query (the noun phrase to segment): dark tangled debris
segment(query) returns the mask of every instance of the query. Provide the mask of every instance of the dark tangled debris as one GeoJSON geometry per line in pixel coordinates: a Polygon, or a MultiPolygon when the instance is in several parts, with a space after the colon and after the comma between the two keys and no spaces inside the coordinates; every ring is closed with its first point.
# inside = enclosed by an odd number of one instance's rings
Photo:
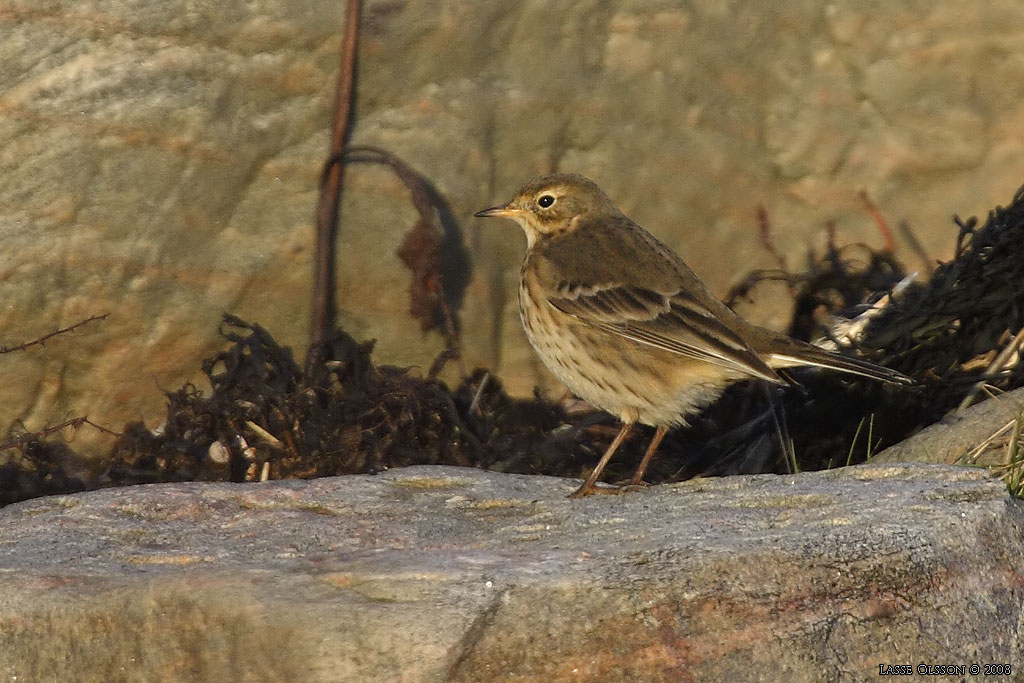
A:
{"type": "Polygon", "coordinates": [[[40,438],[31,438],[26,440],[14,450],[9,450],[5,461],[0,466],[0,506],[34,497],[80,492],[90,488],[86,483],[92,479],[85,471],[85,465],[64,443],[40,438]]]}
{"type": "Polygon", "coordinates": [[[371,359],[373,342],[359,343],[339,329],[330,341],[323,361],[308,373],[262,328],[226,314],[220,332],[232,345],[202,363],[214,390],[207,397],[190,386],[169,394],[167,421],[161,434],[153,435],[140,422],[129,426],[115,445],[107,474],[112,482],[207,480],[249,481],[270,478],[304,478],[368,472],[415,464],[444,464],[475,467],[506,467],[552,449],[568,452],[576,446],[568,439],[550,441],[546,435],[565,421],[561,410],[540,400],[512,400],[492,377],[471,411],[482,370],[452,392],[440,381],[418,378],[402,368],[374,365],[371,359]]]}
{"type": "MultiPolygon", "coordinates": [[[[557,402],[508,397],[498,379],[479,369],[453,390],[437,380],[421,378],[402,368],[372,364],[373,342],[358,342],[339,329],[329,341],[322,360],[306,370],[261,327],[227,315],[220,330],[229,346],[202,363],[213,389],[207,396],[191,385],[169,393],[166,423],[157,434],[136,423],[128,425],[113,447],[105,472],[89,473],[64,443],[45,437],[21,439],[0,464],[0,502],[103,486],[162,481],[304,478],[375,471],[412,464],[444,464],[577,477],[592,466],[612,436],[599,415],[569,416],[557,402]]],[[[1024,192],[1018,192],[1011,206],[994,210],[980,229],[975,219],[958,222],[956,259],[939,266],[928,283],[913,286],[872,321],[858,343],[862,355],[918,378],[919,385],[899,389],[858,378],[811,371],[794,373],[803,388],[772,395],[775,411],[762,384],[736,385],[689,426],[670,433],[647,474],[651,483],[684,479],[699,474],[782,471],[794,467],[817,469],[863,461],[868,453],[897,442],[955,408],[980,378],[995,392],[1022,386],[1024,375],[1020,363],[988,377],[989,365],[1024,323],[1024,192]]],[[[821,312],[850,308],[875,292],[888,290],[906,274],[889,250],[830,246],[822,256],[810,258],[806,272],[795,276],[784,269],[752,275],[734,294],[741,297],[762,279],[785,278],[797,298],[792,334],[805,338],[821,335],[821,312]]],[[[639,429],[608,467],[608,479],[627,478],[641,455],[646,439],[639,429]]]]}
{"type": "MultiPolygon", "coordinates": [[[[989,393],[999,393],[1024,386],[1024,367],[1017,363],[1007,370],[988,374],[989,365],[1010,342],[1024,322],[1024,188],[1020,189],[1008,207],[996,207],[980,229],[977,219],[954,219],[959,230],[954,260],[940,264],[926,283],[912,285],[868,325],[857,346],[863,356],[916,378],[917,387],[898,389],[860,378],[807,371],[798,376],[807,393],[790,391],[781,400],[800,469],[818,469],[845,464],[835,460],[849,453],[853,464],[939,420],[956,408],[979,380],[984,380],[989,393]]],[[[857,311],[853,304],[877,292],[889,289],[906,274],[888,250],[876,252],[863,246],[846,247],[845,251],[861,249],[867,257],[858,265],[830,243],[822,260],[813,259],[804,275],[786,277],[796,286],[796,303],[791,335],[806,339],[823,334],[813,312],[818,309],[857,311]]],[[[710,469],[724,472],[749,470],[730,470],[721,448],[709,455],[710,469]]],[[[768,460],[769,465],[780,462],[778,446],[768,460]]],[[[744,412],[745,422],[752,420],[757,408],[744,412]]],[[[691,467],[683,473],[701,473],[691,467]]],[[[685,450],[693,453],[692,443],[685,450]]]]}

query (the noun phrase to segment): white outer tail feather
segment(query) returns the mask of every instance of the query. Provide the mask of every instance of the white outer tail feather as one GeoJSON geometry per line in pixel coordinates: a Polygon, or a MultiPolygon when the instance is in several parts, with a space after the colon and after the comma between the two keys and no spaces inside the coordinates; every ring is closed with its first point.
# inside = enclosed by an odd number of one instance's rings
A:
{"type": "Polygon", "coordinates": [[[836,355],[833,363],[831,358],[818,360],[776,353],[769,355],[768,363],[771,368],[802,366],[817,367],[865,377],[886,382],[906,384],[913,383],[910,378],[897,371],[867,362],[836,355]]]}

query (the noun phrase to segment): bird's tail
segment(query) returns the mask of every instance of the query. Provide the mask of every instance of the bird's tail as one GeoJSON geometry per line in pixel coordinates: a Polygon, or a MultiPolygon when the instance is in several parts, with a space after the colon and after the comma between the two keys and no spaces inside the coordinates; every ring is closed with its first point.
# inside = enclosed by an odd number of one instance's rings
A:
{"type": "Polygon", "coordinates": [[[767,358],[768,364],[772,369],[803,366],[818,367],[861,376],[889,383],[912,384],[913,380],[900,372],[863,360],[837,354],[802,342],[786,339],[784,343],[777,344],[775,348],[764,354],[767,358]]]}

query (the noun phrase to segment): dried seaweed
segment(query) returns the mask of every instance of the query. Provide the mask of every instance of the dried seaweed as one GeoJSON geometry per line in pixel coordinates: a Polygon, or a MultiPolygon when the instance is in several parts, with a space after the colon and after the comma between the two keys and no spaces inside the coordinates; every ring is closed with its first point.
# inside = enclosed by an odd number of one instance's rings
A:
{"type": "Polygon", "coordinates": [[[16,450],[7,450],[0,464],[0,506],[26,499],[49,495],[79,492],[95,487],[95,479],[79,456],[65,444],[50,438],[33,436],[18,446],[16,450]]]}
{"type": "MultiPolygon", "coordinates": [[[[962,367],[971,361],[994,353],[1024,325],[1024,191],[1022,187],[1007,208],[999,207],[990,212],[985,224],[979,229],[976,217],[965,221],[955,217],[958,228],[956,254],[954,260],[939,265],[926,285],[916,287],[877,320],[865,345],[873,349],[886,349],[886,353],[897,360],[899,368],[916,376],[953,380],[966,374],[976,378],[978,371],[965,372],[962,367]]],[[[1019,364],[1015,371],[995,382],[1002,390],[1019,386],[1022,370],[1019,364]]]]}
{"type": "MultiPolygon", "coordinates": [[[[996,207],[980,229],[977,220],[954,219],[958,230],[954,260],[939,264],[929,282],[912,286],[870,322],[857,345],[863,355],[914,377],[919,384],[905,390],[854,377],[809,371],[795,373],[804,389],[779,396],[775,403],[787,416],[801,469],[819,469],[846,464],[846,453],[855,464],[871,453],[902,440],[922,427],[940,420],[957,407],[980,379],[992,394],[1024,385],[1024,370],[1019,363],[991,376],[985,370],[1021,328],[1024,297],[1024,189],[1007,208],[996,207]],[[871,424],[872,440],[850,453],[850,445],[865,422],[871,424]]],[[[772,272],[771,277],[785,279],[796,288],[796,305],[790,333],[805,340],[821,335],[829,312],[857,313],[855,303],[875,292],[885,292],[904,277],[905,269],[886,248],[878,252],[862,245],[838,248],[832,235],[822,257],[811,256],[805,273],[772,272]]],[[[759,439],[747,435],[747,446],[732,443],[703,458],[704,468],[692,466],[694,445],[713,439],[694,429],[677,431],[661,449],[678,454],[662,467],[686,461],[685,473],[742,471],[724,464],[744,460],[726,455],[731,450],[756,447],[759,439]]],[[[713,434],[727,433],[730,425],[759,421],[769,408],[767,400],[748,388],[745,409],[733,405],[714,426],[713,434]]],[[[775,444],[768,459],[776,472],[786,470],[781,445],[775,444]]],[[[755,272],[734,293],[743,296],[764,277],[755,272]]],[[[730,405],[729,394],[711,409],[712,413],[730,405]]],[[[769,426],[758,432],[762,440],[769,426]]]]}
{"type": "Polygon", "coordinates": [[[508,398],[497,381],[490,381],[475,409],[471,409],[482,374],[469,379],[453,392],[436,380],[419,378],[402,368],[374,365],[371,358],[373,342],[360,343],[338,329],[327,344],[325,359],[308,374],[295,362],[289,349],[283,348],[261,327],[226,314],[221,333],[231,345],[202,363],[214,391],[205,396],[192,386],[170,393],[166,424],[159,434],[151,434],[139,424],[130,425],[115,445],[108,475],[111,481],[121,483],[155,480],[302,478],[369,472],[411,464],[443,464],[480,467],[526,458],[564,418],[560,410],[539,400],[525,401],[508,398]]]}
{"type": "Polygon", "coordinates": [[[391,168],[409,191],[419,219],[406,233],[396,253],[412,274],[409,287],[409,314],[420,323],[421,331],[439,330],[445,338],[446,350],[428,371],[428,378],[436,377],[446,362],[453,360],[458,363],[461,378],[468,375],[462,359],[457,314],[467,283],[469,260],[450,206],[427,178],[397,156],[383,149],[367,145],[347,147],[339,157],[346,162],[380,163],[391,168]]]}

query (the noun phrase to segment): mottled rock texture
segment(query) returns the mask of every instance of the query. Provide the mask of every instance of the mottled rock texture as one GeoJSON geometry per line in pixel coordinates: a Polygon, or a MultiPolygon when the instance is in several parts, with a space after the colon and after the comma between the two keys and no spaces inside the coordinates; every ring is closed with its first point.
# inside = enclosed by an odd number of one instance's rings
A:
{"type": "Polygon", "coordinates": [[[1008,465],[1012,451],[1008,446],[1018,422],[1024,414],[1024,389],[1019,389],[995,396],[961,412],[955,411],[941,421],[926,428],[911,437],[872,456],[867,460],[873,464],[924,462],[954,464],[1008,465]]]}
{"type": "Polygon", "coordinates": [[[417,467],[364,476],[258,484],[185,484],[141,486],[33,500],[0,510],[0,675],[10,681],[295,681],[760,681],[874,680],[880,663],[1010,663],[1016,668],[1024,654],[1024,547],[1022,506],[980,470],[924,465],[858,467],[794,476],[740,476],[659,486],[625,495],[568,500],[576,481],[440,467],[417,467]]]}
{"type": "MultiPolygon", "coordinates": [[[[763,203],[776,225],[776,241],[794,266],[834,220],[844,241],[880,241],[856,193],[865,187],[894,222],[907,218],[933,257],[950,256],[954,233],[948,216],[988,211],[1024,182],[1023,7],[1020,2],[757,2],[466,2],[367,0],[364,14],[353,142],[386,146],[432,180],[451,205],[451,225],[471,257],[460,313],[468,363],[490,365],[518,392],[549,382],[518,329],[514,284],[524,240],[513,225],[480,224],[471,213],[506,198],[528,177],[555,169],[590,174],[636,219],[684,253],[719,293],[751,268],[775,265],[756,239],[755,207],[763,203]]],[[[42,349],[0,357],[5,389],[0,426],[21,419],[30,430],[82,412],[115,429],[133,418],[159,423],[163,388],[198,379],[198,360],[220,344],[215,331],[222,310],[258,321],[302,354],[307,339],[312,217],[320,169],[326,148],[343,7],[331,0],[7,0],[0,5],[0,318],[3,345],[29,339],[94,313],[111,312],[110,319],[42,349]]],[[[339,247],[339,319],[358,338],[378,338],[381,360],[426,367],[442,345],[438,334],[423,335],[405,313],[407,277],[394,252],[416,217],[405,189],[384,168],[361,165],[348,169],[339,247]]],[[[785,301],[763,294],[754,317],[778,325],[786,319],[785,301]]],[[[103,436],[82,433],[75,444],[88,451],[103,436]]],[[[900,237],[900,254],[916,259],[900,237]]]]}

